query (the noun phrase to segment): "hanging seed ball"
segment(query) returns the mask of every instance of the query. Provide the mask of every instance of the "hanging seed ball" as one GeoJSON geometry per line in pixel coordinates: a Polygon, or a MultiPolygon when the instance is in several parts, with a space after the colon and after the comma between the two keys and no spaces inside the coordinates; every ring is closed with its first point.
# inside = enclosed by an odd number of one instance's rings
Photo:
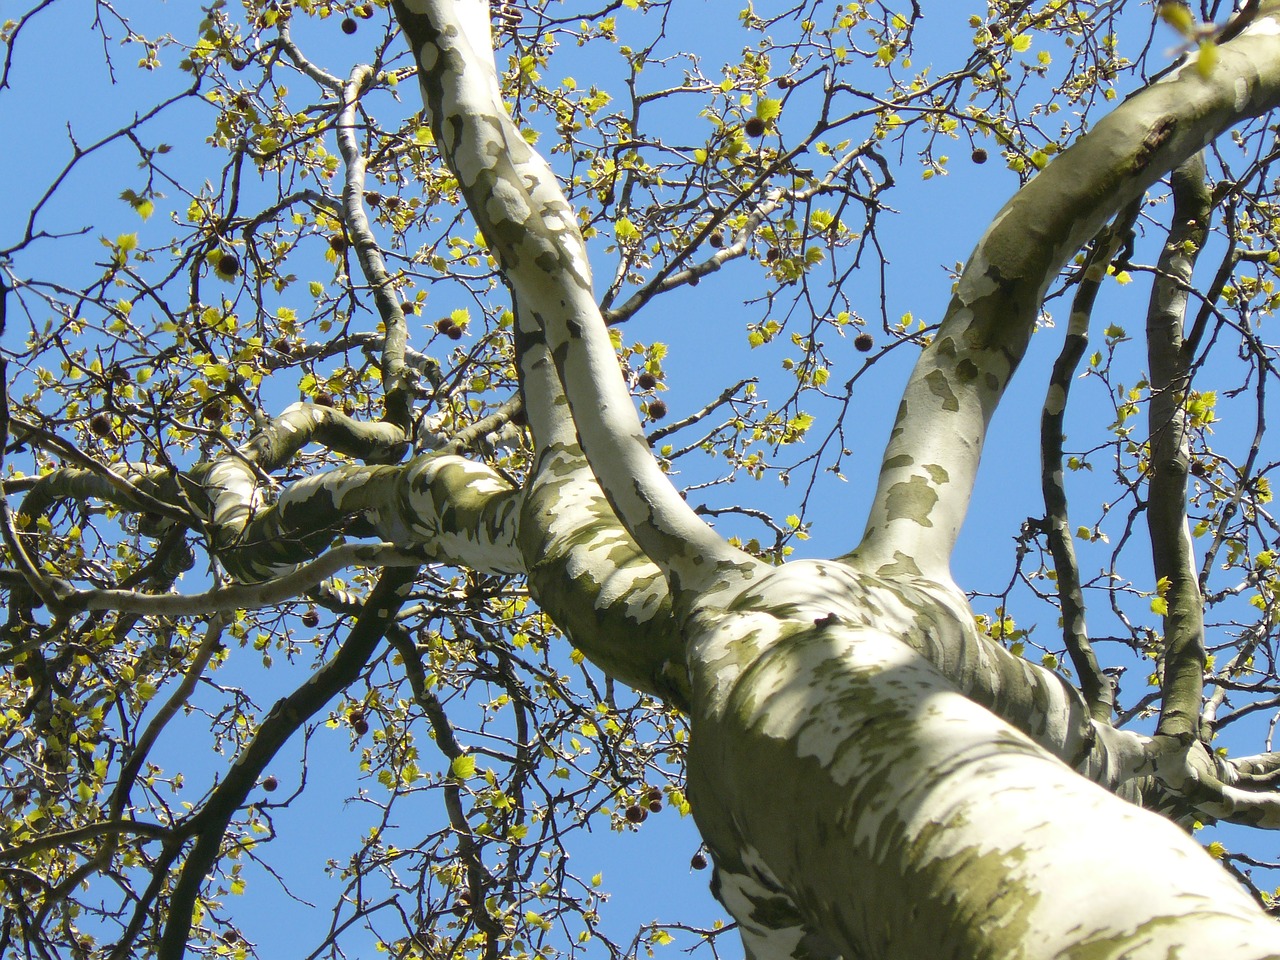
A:
{"type": "Polygon", "coordinates": [[[339,235],[335,235],[330,237],[328,242],[331,249],[338,254],[345,252],[348,246],[348,242],[345,236],[339,235]]]}
{"type": "Polygon", "coordinates": [[[457,324],[449,317],[445,317],[437,321],[436,328],[438,332],[445,335],[449,335],[450,331],[457,328],[457,324]]]}
{"type": "Polygon", "coordinates": [[[704,870],[708,865],[708,861],[706,856],[702,852],[697,852],[692,857],[690,863],[691,868],[695,870],[704,870]]]}
{"type": "Polygon", "coordinates": [[[659,813],[663,809],[663,805],[661,799],[650,799],[647,805],[650,812],[655,813],[659,813]]]}
{"type": "Polygon", "coordinates": [[[987,150],[981,147],[977,147],[972,151],[971,158],[972,162],[976,164],[983,164],[987,162],[988,158],[988,154],[987,150]]]}
{"type": "Polygon", "coordinates": [[[718,249],[724,247],[725,239],[723,233],[718,231],[711,234],[708,241],[711,247],[718,249]]]}
{"type": "Polygon", "coordinates": [[[104,412],[99,412],[92,417],[89,424],[91,432],[100,437],[109,437],[112,433],[112,422],[110,416],[104,412]]]}
{"type": "Polygon", "coordinates": [[[783,90],[791,88],[795,82],[790,76],[780,76],[776,82],[778,87],[783,90]]]}
{"type": "Polygon", "coordinates": [[[281,337],[274,342],[273,347],[278,353],[287,356],[292,352],[292,346],[290,342],[287,338],[281,337]]]}
{"type": "Polygon", "coordinates": [[[362,717],[351,724],[354,733],[358,736],[364,736],[370,729],[367,721],[362,717]]]}
{"type": "Polygon", "coordinates": [[[647,409],[651,419],[656,420],[663,418],[668,412],[666,403],[660,399],[656,399],[649,402],[647,409]]]}
{"type": "Polygon", "coordinates": [[[264,778],[261,785],[265,792],[273,792],[279,787],[278,780],[275,776],[269,776],[264,778]]]}
{"type": "Polygon", "coordinates": [[[225,279],[232,279],[240,272],[240,261],[236,255],[228,253],[224,253],[219,259],[215,267],[215,272],[221,277],[225,279]]]}
{"type": "Polygon", "coordinates": [[[767,263],[774,263],[779,259],[781,255],[778,248],[774,247],[775,248],[769,248],[765,258],[767,263]]]}
{"type": "Polygon", "coordinates": [[[348,398],[342,403],[342,411],[345,415],[350,416],[354,414],[356,407],[354,401],[348,398]]]}
{"type": "Polygon", "coordinates": [[[874,339],[870,333],[862,332],[857,335],[854,340],[854,346],[860,352],[868,352],[874,347],[874,339]]]}
{"type": "Polygon", "coordinates": [[[455,325],[446,331],[446,335],[451,339],[456,341],[462,339],[464,332],[461,328],[455,325]]]}
{"type": "Polygon", "coordinates": [[[357,30],[358,26],[355,20],[349,17],[342,19],[341,28],[344,33],[348,35],[354,34],[357,30]]]}
{"type": "Polygon", "coordinates": [[[377,208],[383,202],[383,198],[381,194],[375,191],[367,191],[365,194],[365,201],[372,207],[377,208]]]}
{"type": "Polygon", "coordinates": [[[1190,474],[1196,477],[1203,477],[1207,475],[1207,470],[1203,462],[1194,459],[1189,466],[1189,470],[1190,474]]]}
{"type": "Polygon", "coordinates": [[[648,811],[643,807],[639,805],[631,805],[626,808],[624,816],[627,821],[634,824],[639,824],[644,822],[648,816],[648,811]]]}
{"type": "Polygon", "coordinates": [[[25,663],[15,663],[13,669],[13,676],[16,680],[21,681],[26,680],[30,675],[29,669],[25,663]]]}
{"type": "Polygon", "coordinates": [[[645,390],[653,389],[657,383],[657,379],[655,375],[647,371],[638,374],[637,382],[640,387],[645,390]]]}
{"type": "Polygon", "coordinates": [[[368,19],[372,17],[374,12],[372,4],[366,3],[355,7],[353,12],[359,17],[363,19],[368,19]]]}
{"type": "Polygon", "coordinates": [[[333,408],[334,404],[334,400],[331,394],[322,390],[314,396],[313,402],[317,405],[333,408]]]}
{"type": "Polygon", "coordinates": [[[757,138],[763,136],[765,132],[765,121],[756,115],[746,120],[744,127],[744,131],[748,136],[757,138]]]}
{"type": "Polygon", "coordinates": [[[301,621],[303,625],[309,628],[315,628],[320,623],[320,617],[317,611],[313,609],[309,609],[301,615],[301,621]]]}

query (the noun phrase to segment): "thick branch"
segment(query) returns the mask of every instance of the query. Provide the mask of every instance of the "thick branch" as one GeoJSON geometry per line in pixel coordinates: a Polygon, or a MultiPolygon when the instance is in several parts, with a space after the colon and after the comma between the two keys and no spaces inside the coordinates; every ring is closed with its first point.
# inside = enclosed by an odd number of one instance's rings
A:
{"type": "Polygon", "coordinates": [[[508,115],[499,90],[493,62],[487,4],[479,0],[397,0],[395,10],[419,65],[424,101],[439,146],[520,304],[544,330],[563,382],[586,457],[624,527],[670,579],[673,590],[706,588],[720,582],[722,565],[749,567],[757,562],[728,545],[691,510],[665,476],[647,446],[634,405],[620,371],[613,346],[591,290],[591,273],[576,217],[545,161],[529,146],[508,115]]]}
{"type": "Polygon", "coordinates": [[[910,378],[884,458],[876,494],[860,554],[884,566],[907,556],[928,576],[949,577],[948,562],[969,501],[989,420],[1027,346],[1047,285],[1071,256],[1121,208],[1235,121],[1267,111],[1280,99],[1280,37],[1276,3],[1267,3],[1254,22],[1217,51],[1217,65],[1206,75],[1186,66],[1124,102],[1022,188],[996,216],[967,263],[941,327],[910,378]]]}

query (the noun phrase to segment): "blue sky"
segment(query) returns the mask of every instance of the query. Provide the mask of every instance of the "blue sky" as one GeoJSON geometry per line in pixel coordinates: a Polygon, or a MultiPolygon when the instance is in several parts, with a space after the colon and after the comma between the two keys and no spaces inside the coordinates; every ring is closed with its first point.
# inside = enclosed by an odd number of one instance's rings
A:
{"type": "MultiPolygon", "coordinates": [[[[112,49],[118,60],[114,85],[102,63],[102,42],[88,29],[92,6],[63,0],[32,21],[17,48],[12,90],[0,93],[0,120],[24,152],[7,156],[6,190],[0,193],[0,247],[10,243],[19,224],[69,155],[68,123],[82,147],[120,126],[134,109],[182,88],[186,76],[169,70],[147,73],[133,68],[137,48],[112,49]],[[50,70],[50,50],[62,66],[50,70]]],[[[992,216],[1017,185],[1017,176],[997,163],[973,166],[958,143],[949,176],[923,181],[908,163],[890,200],[897,212],[881,221],[882,238],[890,252],[887,313],[891,319],[908,312],[932,324],[940,317],[950,294],[949,268],[965,258],[992,216]]],[[[1008,574],[1011,542],[1024,518],[1042,514],[1037,460],[1040,403],[1049,368],[1060,343],[1060,328],[1037,335],[1008,401],[998,412],[973,507],[953,563],[958,579],[965,588],[994,591],[1008,574]]],[[[675,414],[700,406],[721,390],[722,371],[747,371],[777,385],[787,379],[777,367],[766,368],[746,341],[739,302],[759,266],[740,262],[654,305],[633,322],[636,338],[667,340],[673,347],[666,365],[669,402],[675,414]]],[[[707,875],[687,868],[698,842],[691,823],[668,809],[631,834],[595,833],[576,842],[574,867],[583,876],[602,870],[615,897],[605,911],[616,933],[655,919],[705,923],[720,913],[706,891],[707,875]]],[[[860,427],[846,482],[824,476],[817,487],[814,537],[801,552],[819,557],[849,549],[859,532],[910,357],[900,350],[897,358],[877,365],[858,389],[860,427]]],[[[38,227],[54,233],[88,227],[82,239],[36,244],[18,262],[57,257],[67,283],[85,282],[104,253],[98,238],[138,229],[137,219],[117,195],[126,187],[137,156],[121,144],[72,174],[38,227]]],[[[333,887],[322,876],[328,832],[347,818],[342,800],[356,771],[345,731],[320,730],[307,748],[313,783],[279,823],[281,836],[266,852],[287,862],[304,898],[311,884],[321,905],[333,887]],[[334,790],[317,789],[316,771],[343,785],[334,790]]],[[[248,931],[265,956],[301,956],[297,929],[307,911],[270,892],[271,882],[259,873],[251,889],[248,931]]],[[[161,117],[147,132],[175,147],[169,162],[195,171],[211,164],[201,139],[211,119],[187,112],[173,122],[161,117]]],[[[928,11],[917,60],[951,57],[956,26],[976,4],[947,4],[928,11]]],[[[733,53],[731,36],[713,30],[722,0],[705,0],[681,8],[710,65],[733,53]]],[[[298,679],[299,670],[256,670],[252,651],[241,651],[232,676],[266,705],[298,679]]],[[[1138,329],[1146,290],[1121,291],[1113,284],[1098,308],[1097,328],[1116,320],[1138,329]]],[[[346,39],[330,24],[322,46],[339,74],[363,52],[362,35],[346,39]]],[[[771,501],[786,494],[768,478],[757,485],[747,480],[723,494],[771,501]]],[[[302,745],[292,743],[273,768],[286,789],[297,779],[302,745]]],[[[1106,399],[1095,391],[1074,414],[1080,429],[1109,415],[1106,399]]],[[[188,30],[192,10],[179,4],[149,5],[148,15],[188,30]]],[[[855,276],[848,294],[874,316],[875,281],[855,276]]],[[[403,104],[381,99],[390,123],[417,110],[416,92],[406,89],[403,104]]],[[[858,369],[862,358],[844,344],[833,380],[842,382],[858,369]]],[[[1079,493],[1081,504],[1104,496],[1105,470],[1079,493]]],[[[189,750],[187,743],[167,743],[162,754],[176,760],[189,750]]],[[[607,278],[611,266],[602,255],[596,272],[607,278]]],[[[215,775],[222,758],[212,758],[203,775],[215,775]]],[[[163,207],[152,225],[162,230],[163,207]]]]}

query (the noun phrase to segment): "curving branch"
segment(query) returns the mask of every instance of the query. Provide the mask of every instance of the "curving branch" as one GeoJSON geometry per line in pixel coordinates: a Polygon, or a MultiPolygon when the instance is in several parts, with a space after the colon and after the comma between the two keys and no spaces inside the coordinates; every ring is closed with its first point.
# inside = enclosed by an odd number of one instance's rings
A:
{"type": "Polygon", "coordinates": [[[1276,30],[1275,9],[1271,7],[1229,42],[1215,48],[1218,66],[1206,75],[1187,65],[1129,98],[1031,180],[1001,209],[969,258],[940,328],[911,374],[885,454],[869,520],[858,554],[874,564],[891,565],[908,556],[927,577],[949,578],[949,558],[967,509],[990,418],[1026,348],[1048,283],[1077,250],[1123,207],[1228,125],[1272,107],[1280,77],[1280,59],[1273,54],[1276,30]]]}
{"type": "Polygon", "coordinates": [[[1081,683],[1081,688],[1094,720],[1109,724],[1114,704],[1114,689],[1101,669],[1088,637],[1084,604],[1064,483],[1062,456],[1065,411],[1075,371],[1086,348],[1093,305],[1108,268],[1138,212],[1136,203],[1094,241],[1082,266],[1062,350],[1054,365],[1041,418],[1041,483],[1046,512],[1044,530],[1054,563],[1064,643],[1081,683]]]}
{"type": "Polygon", "coordinates": [[[356,118],[360,94],[374,81],[373,67],[361,65],[355,68],[342,88],[342,105],[336,124],[339,149],[346,166],[342,203],[344,219],[362,271],[370,285],[376,307],[384,328],[381,369],[385,400],[384,420],[398,427],[406,438],[410,435],[414,380],[406,363],[408,336],[406,321],[391,278],[373,234],[364,205],[366,160],[356,137],[356,118]]]}
{"type": "Polygon", "coordinates": [[[1197,152],[1174,172],[1172,226],[1158,262],[1147,313],[1147,343],[1151,398],[1149,410],[1150,438],[1150,469],[1147,514],[1155,577],[1167,609],[1164,618],[1164,669],[1161,683],[1162,703],[1157,733],[1186,743],[1199,736],[1206,661],[1202,598],[1187,519],[1188,433],[1187,403],[1194,357],[1184,346],[1183,332],[1194,265],[1207,236],[1212,205],[1203,156],[1197,152]]]}
{"type": "Polygon", "coordinates": [[[529,145],[508,114],[499,89],[493,59],[488,4],[482,0],[397,0],[394,7],[419,67],[424,102],[437,143],[521,306],[543,330],[566,392],[585,455],[623,526],[667,577],[678,602],[683,590],[698,591],[721,582],[723,568],[751,568],[759,562],[729,545],[692,511],[668,480],[648,448],[635,407],[619,369],[616,353],[592,292],[591,272],[577,219],[546,162],[529,145]]]}

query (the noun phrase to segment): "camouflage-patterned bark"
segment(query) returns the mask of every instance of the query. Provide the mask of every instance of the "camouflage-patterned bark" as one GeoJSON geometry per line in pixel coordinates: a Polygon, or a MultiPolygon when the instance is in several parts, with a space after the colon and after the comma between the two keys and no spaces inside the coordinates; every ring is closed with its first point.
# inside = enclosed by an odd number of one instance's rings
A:
{"type": "Polygon", "coordinates": [[[403,0],[394,6],[416,57],[434,136],[514,294],[524,347],[522,369],[540,460],[518,533],[525,557],[563,555],[558,568],[529,573],[555,618],[579,625],[603,662],[651,679],[678,675],[674,656],[684,647],[694,728],[688,770],[696,816],[716,860],[718,895],[740,922],[749,956],[1050,957],[1278,956],[1274,926],[1200,848],[1169,822],[1127,803],[1072,772],[1063,760],[1111,788],[1135,788],[1144,775],[1147,795],[1210,804],[1216,814],[1270,822],[1272,802],[1261,794],[1238,797],[1208,787],[1200,756],[1113,730],[1070,689],[981,638],[947,565],[969,498],[988,422],[1024,350],[1046,286],[1065,262],[1123,206],[1235,120],[1270,108],[1280,97],[1280,28],[1273,3],[1221,52],[1212,72],[1184,69],[1131,99],[1031,182],[1001,211],[971,257],[947,315],[906,389],[863,543],[840,561],[770,567],[732,548],[704,525],[671,487],[649,452],[594,298],[585,247],[551,170],[514,127],[501,102],[492,61],[488,5],[480,0],[403,0]],[[648,626],[624,652],[599,611],[623,596],[627,612],[648,626]],[[571,423],[549,369],[548,350],[572,415],[571,423]]]}

